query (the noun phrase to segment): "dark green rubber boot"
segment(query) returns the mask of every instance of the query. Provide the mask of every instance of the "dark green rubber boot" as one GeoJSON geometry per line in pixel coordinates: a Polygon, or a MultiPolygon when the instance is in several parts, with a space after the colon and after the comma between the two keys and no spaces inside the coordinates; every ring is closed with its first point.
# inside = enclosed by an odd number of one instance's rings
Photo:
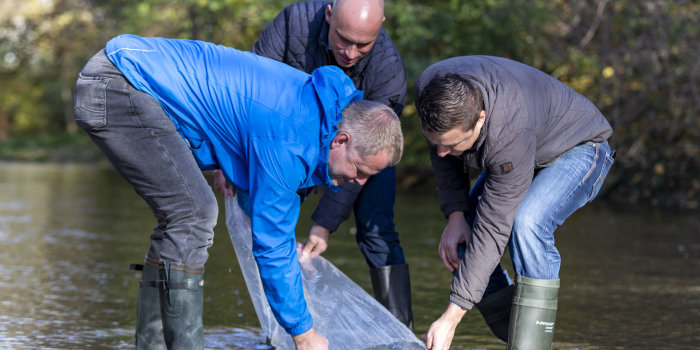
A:
{"type": "Polygon", "coordinates": [[[559,280],[546,280],[529,278],[521,276],[516,276],[516,288],[510,320],[509,337],[507,349],[518,350],[534,350],[551,349],[555,327],[556,312],[558,300],[559,280]]]}
{"type": "Polygon", "coordinates": [[[515,285],[510,285],[502,289],[483,298],[480,302],[475,305],[482,315],[484,319],[494,335],[505,342],[508,342],[508,335],[513,298],[515,291],[515,285]]]}
{"type": "Polygon", "coordinates": [[[203,304],[204,267],[191,267],[180,263],[160,262],[160,279],[159,284],[161,312],[163,320],[163,329],[165,341],[169,350],[194,350],[203,349],[204,345],[202,320],[203,304]]]}
{"type": "Polygon", "coordinates": [[[159,279],[158,266],[146,261],[146,265],[135,264],[131,264],[130,269],[137,270],[142,270],[142,276],[137,302],[137,323],[135,335],[135,344],[137,350],[165,350],[166,348],[163,331],[159,298],[159,293],[157,285],[157,280],[159,279]]]}
{"type": "Polygon", "coordinates": [[[413,317],[411,301],[411,294],[409,270],[407,263],[400,265],[390,265],[377,268],[370,270],[370,276],[375,298],[384,306],[400,321],[410,329],[413,329],[413,317]]]}

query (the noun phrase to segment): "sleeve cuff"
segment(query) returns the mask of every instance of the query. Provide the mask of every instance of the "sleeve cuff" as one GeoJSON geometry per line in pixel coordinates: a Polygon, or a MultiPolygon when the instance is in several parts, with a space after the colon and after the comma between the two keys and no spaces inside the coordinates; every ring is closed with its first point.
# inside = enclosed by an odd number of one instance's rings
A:
{"type": "Polygon", "coordinates": [[[456,305],[465,310],[470,310],[474,307],[474,303],[468,300],[461,297],[453,292],[453,293],[450,294],[450,303],[456,305]]]}
{"type": "Polygon", "coordinates": [[[310,330],[313,326],[313,321],[310,315],[307,315],[302,322],[301,322],[296,326],[295,327],[286,329],[286,330],[291,336],[295,336],[301,334],[302,334],[310,330]]]}
{"type": "Polygon", "coordinates": [[[453,203],[447,204],[442,205],[441,209],[446,219],[447,218],[448,218],[450,214],[457,211],[461,211],[465,213],[465,215],[467,215],[469,210],[468,205],[464,202],[457,202],[453,203]]]}

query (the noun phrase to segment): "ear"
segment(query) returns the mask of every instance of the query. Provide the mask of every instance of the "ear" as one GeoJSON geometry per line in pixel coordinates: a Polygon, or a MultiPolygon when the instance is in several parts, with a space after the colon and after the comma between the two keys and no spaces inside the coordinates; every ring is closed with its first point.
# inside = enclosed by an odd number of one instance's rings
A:
{"type": "Polygon", "coordinates": [[[339,132],[334,138],[332,141],[331,145],[331,149],[341,148],[339,147],[347,146],[351,139],[351,137],[348,133],[344,132],[339,132]]]}
{"type": "Polygon", "coordinates": [[[383,16],[382,19],[382,23],[384,23],[386,18],[383,16]]]}
{"type": "Polygon", "coordinates": [[[482,125],[484,124],[486,115],[485,110],[482,110],[479,115],[479,117],[477,123],[478,125],[482,125]]]}
{"type": "Polygon", "coordinates": [[[325,18],[326,22],[330,25],[331,24],[332,12],[332,7],[329,3],[329,5],[327,5],[325,12],[325,18]]]}

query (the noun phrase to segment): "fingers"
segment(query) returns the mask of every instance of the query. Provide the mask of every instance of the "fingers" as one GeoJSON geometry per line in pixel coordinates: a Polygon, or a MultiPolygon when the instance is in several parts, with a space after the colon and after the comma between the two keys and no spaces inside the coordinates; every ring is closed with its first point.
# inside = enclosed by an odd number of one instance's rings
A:
{"type": "Polygon", "coordinates": [[[459,267],[460,259],[455,245],[450,247],[446,247],[445,250],[446,258],[447,260],[451,265],[453,269],[459,267]]]}
{"type": "Polygon", "coordinates": [[[444,248],[441,244],[439,247],[439,256],[440,256],[443,263],[448,270],[453,271],[454,271],[454,268],[448,258],[444,248]]]}
{"type": "Polygon", "coordinates": [[[303,252],[304,255],[311,254],[316,254],[320,255],[327,250],[330,231],[321,226],[316,224],[311,229],[309,233],[309,239],[305,244],[306,246],[303,252]]]}
{"type": "Polygon", "coordinates": [[[226,184],[225,182],[223,193],[224,197],[233,197],[235,194],[235,188],[227,182],[226,184]]]}
{"type": "Polygon", "coordinates": [[[314,239],[314,237],[310,237],[310,239],[304,244],[304,248],[302,250],[302,255],[307,255],[311,254],[320,255],[327,250],[327,243],[323,240],[314,239]]]}
{"type": "Polygon", "coordinates": [[[442,260],[444,265],[451,271],[459,267],[460,260],[459,255],[457,251],[457,244],[451,245],[444,241],[439,244],[439,254],[442,260]]]}
{"type": "Polygon", "coordinates": [[[311,254],[315,254],[320,255],[324,253],[327,249],[327,245],[325,241],[321,241],[317,243],[314,248],[311,252],[311,254]]]}
{"type": "Polygon", "coordinates": [[[233,197],[235,194],[235,190],[233,186],[228,182],[224,176],[222,171],[217,169],[213,171],[214,183],[214,190],[219,191],[225,197],[233,197]]]}
{"type": "Polygon", "coordinates": [[[302,251],[302,255],[306,255],[310,254],[313,250],[314,249],[314,245],[312,242],[308,241],[304,243],[302,251]]]}

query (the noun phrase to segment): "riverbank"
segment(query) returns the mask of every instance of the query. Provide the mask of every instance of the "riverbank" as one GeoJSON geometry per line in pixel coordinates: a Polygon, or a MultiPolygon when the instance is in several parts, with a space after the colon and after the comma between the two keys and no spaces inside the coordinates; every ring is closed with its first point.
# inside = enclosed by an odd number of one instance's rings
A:
{"type": "Polygon", "coordinates": [[[48,135],[29,137],[15,137],[0,141],[0,160],[6,161],[27,162],[83,163],[94,164],[96,165],[106,164],[104,156],[101,152],[92,142],[86,134],[82,133],[74,134],[48,135]]]}

